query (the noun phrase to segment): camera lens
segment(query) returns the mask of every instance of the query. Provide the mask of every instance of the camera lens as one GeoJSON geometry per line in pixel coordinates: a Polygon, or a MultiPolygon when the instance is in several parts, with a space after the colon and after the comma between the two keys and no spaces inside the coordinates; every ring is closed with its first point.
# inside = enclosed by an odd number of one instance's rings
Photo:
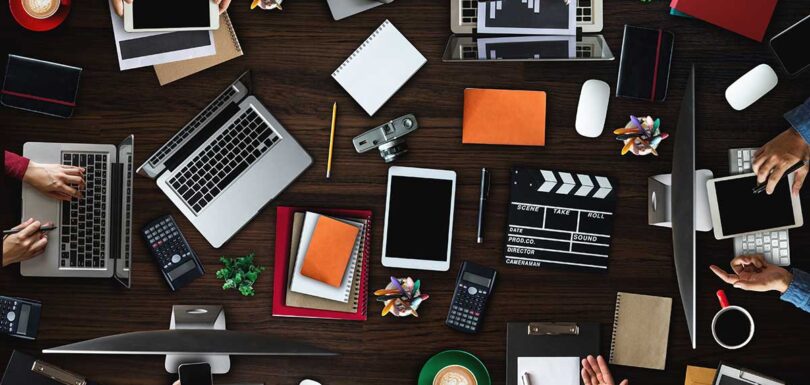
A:
{"type": "Polygon", "coordinates": [[[408,148],[406,143],[404,139],[400,138],[384,144],[378,147],[381,157],[384,159],[385,163],[390,163],[401,157],[403,155],[408,152],[408,148]]]}

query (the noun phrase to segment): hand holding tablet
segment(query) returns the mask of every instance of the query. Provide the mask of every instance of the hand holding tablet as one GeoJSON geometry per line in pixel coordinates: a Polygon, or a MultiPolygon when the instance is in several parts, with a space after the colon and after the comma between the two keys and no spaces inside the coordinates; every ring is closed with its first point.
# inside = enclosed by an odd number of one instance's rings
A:
{"type": "Polygon", "coordinates": [[[167,2],[156,0],[141,0],[137,3],[132,0],[111,0],[117,14],[124,17],[124,27],[127,32],[168,31],[211,30],[219,28],[219,19],[218,15],[226,11],[230,4],[231,0],[194,0],[181,3],[177,2],[167,2]]]}

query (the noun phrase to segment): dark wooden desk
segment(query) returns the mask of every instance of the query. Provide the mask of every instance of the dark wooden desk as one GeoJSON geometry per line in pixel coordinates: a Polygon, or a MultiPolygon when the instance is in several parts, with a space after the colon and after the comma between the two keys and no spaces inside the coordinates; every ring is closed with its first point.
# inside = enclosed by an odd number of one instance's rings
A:
{"type": "MultiPolygon", "coordinates": [[[[245,68],[253,69],[257,95],[310,152],[316,164],[222,249],[213,250],[149,179],[138,177],[135,182],[135,228],[164,213],[173,213],[210,273],[178,293],[170,293],[142,243],[135,242],[135,288],[127,291],[105,280],[21,278],[17,266],[0,270],[0,294],[38,298],[45,303],[39,339],[33,343],[2,338],[0,362],[6,362],[13,348],[31,351],[110,334],[167,327],[172,304],[225,304],[230,329],[273,333],[309,341],[342,353],[331,359],[238,357],[230,373],[216,381],[254,381],[291,385],[309,376],[330,384],[413,384],[424,361],[438,351],[457,347],[475,353],[486,363],[496,384],[505,383],[505,322],[518,320],[595,321],[602,323],[602,353],[607,355],[617,290],[675,297],[666,372],[614,366],[616,377],[630,377],[632,384],[682,384],[686,364],[715,367],[721,359],[805,383],[810,316],[779,300],[776,294],[745,293],[727,287],[730,300],[749,309],[756,319],[756,338],[741,351],[724,351],[713,342],[709,324],[718,307],[713,292],[724,286],[707,268],[711,263],[726,265],[733,253],[731,241],[717,241],[708,233],[698,237],[698,350],[691,349],[673,267],[670,230],[648,226],[646,209],[647,177],[671,169],[672,140],[664,141],[658,158],[619,157],[620,146],[608,133],[593,141],[576,135],[573,126],[581,83],[591,77],[606,80],[614,89],[618,61],[598,63],[535,63],[451,64],[440,61],[448,35],[449,1],[404,0],[334,23],[324,1],[287,0],[283,13],[248,12],[246,0],[235,0],[230,10],[246,56],[161,88],[151,67],[119,73],[107,7],[102,1],[76,2],[66,25],[45,34],[27,32],[13,22],[6,6],[0,6],[0,54],[11,52],[84,67],[78,105],[73,119],[60,120],[0,107],[1,145],[20,152],[25,141],[64,141],[118,143],[130,132],[136,136],[136,159],[140,164],[245,68]],[[420,311],[421,319],[380,318],[378,304],[371,303],[367,323],[271,318],[272,271],[262,275],[254,299],[222,291],[214,273],[219,255],[240,255],[255,250],[261,264],[272,266],[275,228],[275,206],[281,204],[369,208],[375,213],[371,288],[383,287],[391,274],[420,277],[431,298],[420,311]],[[505,265],[502,252],[509,169],[516,164],[610,175],[620,180],[615,236],[608,272],[591,274],[550,269],[526,269],[505,265]],[[412,111],[423,127],[407,139],[412,152],[398,165],[454,169],[459,180],[452,271],[443,273],[385,269],[380,263],[387,167],[376,153],[355,154],[350,138],[383,121],[412,111]],[[332,70],[387,17],[428,57],[427,65],[371,119],[330,77],[332,70]],[[461,146],[462,91],[466,87],[532,89],[549,91],[547,145],[541,148],[461,146]],[[464,258],[498,268],[500,276],[482,332],[474,337],[452,332],[443,325],[456,273],[464,258]],[[494,173],[485,244],[474,244],[480,167],[489,167],[494,173]],[[332,181],[325,180],[331,104],[340,104],[332,181]]],[[[623,23],[664,27],[677,35],[668,101],[656,104],[611,98],[607,129],[622,126],[630,113],[661,116],[664,130],[677,134],[674,127],[690,63],[697,66],[697,166],[726,176],[728,147],[759,146],[788,126],[781,116],[809,96],[810,74],[792,80],[782,76],[778,88],[744,112],[733,111],[723,99],[723,91],[733,80],[763,61],[780,70],[767,46],[698,21],[668,16],[666,1],[645,4],[629,0],[606,0],[604,34],[615,54],[619,54],[623,23]]],[[[108,384],[169,384],[162,357],[52,356],[47,359],[108,384]]],[[[807,15],[808,1],[780,1],[768,32],[769,37],[807,15]]],[[[810,247],[807,227],[790,232],[794,267],[810,268],[805,253],[810,247]]],[[[3,196],[4,222],[10,225],[18,219],[19,187],[10,181],[3,196]]]]}

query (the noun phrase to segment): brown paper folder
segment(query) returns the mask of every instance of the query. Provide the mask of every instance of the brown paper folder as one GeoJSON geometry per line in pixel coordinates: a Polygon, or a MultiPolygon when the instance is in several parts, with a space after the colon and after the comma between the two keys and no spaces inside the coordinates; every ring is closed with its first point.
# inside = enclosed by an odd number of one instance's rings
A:
{"type": "Polygon", "coordinates": [[[220,28],[213,31],[213,35],[216,51],[214,55],[179,61],[156,65],[154,67],[156,73],[161,86],[191,75],[224,62],[243,55],[243,52],[235,31],[227,13],[223,13],[220,17],[220,28]]]}
{"type": "Polygon", "coordinates": [[[716,369],[712,368],[707,368],[692,366],[687,366],[684,385],[712,385],[713,383],[716,372],[716,369]]]}
{"type": "Polygon", "coordinates": [[[463,129],[462,143],[469,144],[515,145],[538,146],[545,146],[546,109],[546,93],[541,91],[504,90],[492,89],[465,89],[464,94],[463,129]]]}

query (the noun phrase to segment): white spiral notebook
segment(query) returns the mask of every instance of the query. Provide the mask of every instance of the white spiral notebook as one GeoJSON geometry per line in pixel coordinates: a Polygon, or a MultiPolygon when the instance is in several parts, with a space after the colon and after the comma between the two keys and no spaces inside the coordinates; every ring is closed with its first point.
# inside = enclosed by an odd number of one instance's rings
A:
{"type": "Polygon", "coordinates": [[[333,72],[332,76],[354,99],[371,117],[389,99],[428,61],[396,28],[389,20],[385,20],[381,26],[368,38],[333,72]]]}

